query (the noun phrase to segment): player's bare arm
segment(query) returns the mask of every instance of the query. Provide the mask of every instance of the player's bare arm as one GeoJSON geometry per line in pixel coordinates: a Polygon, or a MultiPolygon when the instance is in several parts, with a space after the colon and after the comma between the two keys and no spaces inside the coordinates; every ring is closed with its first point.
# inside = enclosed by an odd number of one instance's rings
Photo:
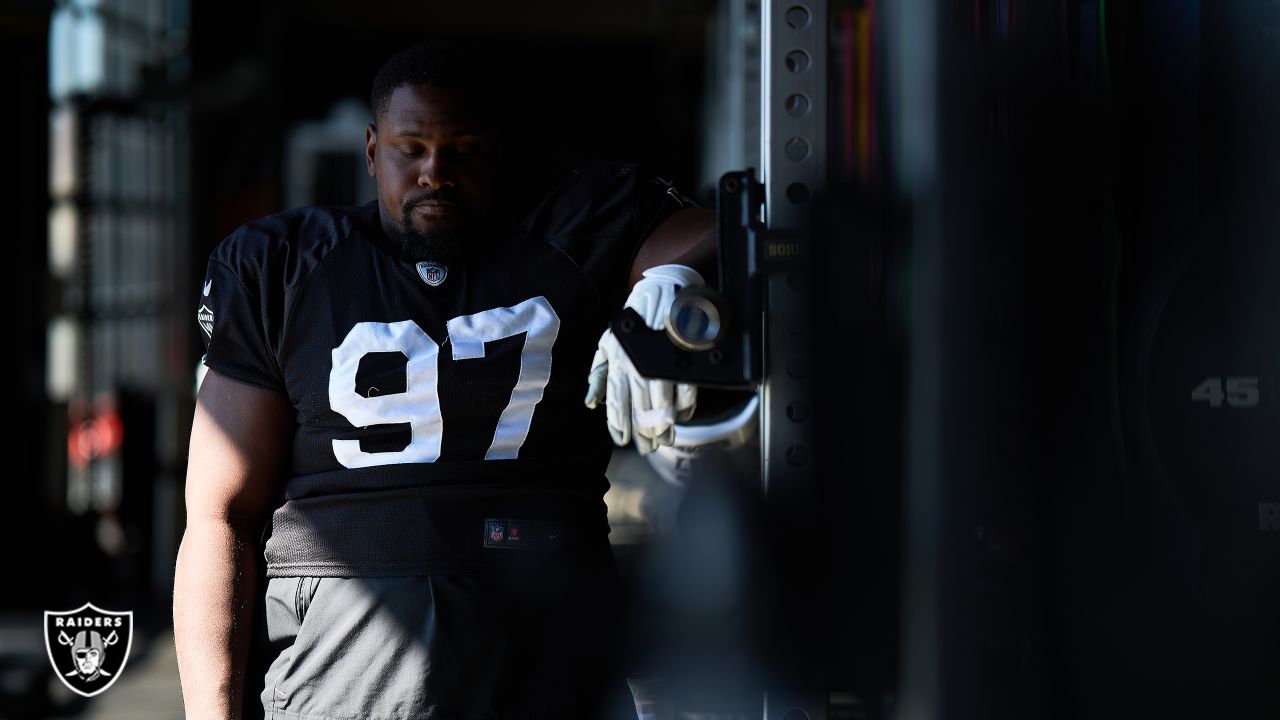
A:
{"type": "Polygon", "coordinates": [[[198,395],[192,431],[185,495],[187,522],[177,559],[174,596],[174,630],[186,718],[239,718],[252,613],[251,598],[256,597],[256,538],[275,500],[283,476],[282,466],[289,449],[293,408],[282,394],[238,382],[209,370],[198,395]]]}
{"type": "Polygon", "coordinates": [[[629,285],[634,286],[642,277],[644,271],[660,265],[671,264],[685,265],[694,269],[705,279],[714,279],[716,269],[717,231],[715,210],[699,208],[683,208],[675,212],[650,233],[640,247],[630,272],[629,285]]]}

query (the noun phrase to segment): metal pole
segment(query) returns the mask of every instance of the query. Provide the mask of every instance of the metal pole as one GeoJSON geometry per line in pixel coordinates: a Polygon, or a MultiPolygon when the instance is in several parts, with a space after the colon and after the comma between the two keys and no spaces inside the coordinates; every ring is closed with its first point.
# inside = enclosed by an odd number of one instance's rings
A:
{"type": "MultiPolygon", "coordinates": [[[[811,201],[826,182],[826,115],[828,4],[825,0],[804,2],[765,0],[762,7],[761,78],[761,156],[765,198],[766,224],[770,232],[803,231],[811,201]]],[[[776,540],[775,551],[785,558],[806,549],[790,530],[803,525],[805,509],[814,492],[811,389],[810,324],[803,272],[769,273],[765,291],[764,350],[765,360],[761,420],[763,490],[776,540]]],[[[784,571],[775,575],[775,622],[796,631],[796,648],[807,658],[777,657],[764,699],[763,720],[807,718],[813,720],[827,717],[822,674],[809,671],[816,658],[808,652],[818,647],[802,628],[806,625],[797,611],[806,604],[805,594],[815,587],[802,576],[793,578],[784,571]]],[[[797,235],[795,243],[780,243],[775,246],[807,256],[804,235],[797,235]]]]}

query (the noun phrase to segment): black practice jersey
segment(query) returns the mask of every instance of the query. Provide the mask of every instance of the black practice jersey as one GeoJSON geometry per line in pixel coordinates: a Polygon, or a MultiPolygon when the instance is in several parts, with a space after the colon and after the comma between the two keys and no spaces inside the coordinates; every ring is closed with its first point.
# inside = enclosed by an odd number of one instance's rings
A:
{"type": "Polygon", "coordinates": [[[211,255],[197,312],[209,367],[235,380],[286,394],[297,413],[289,472],[265,548],[269,576],[381,576],[474,571],[504,562],[520,551],[484,547],[486,518],[550,521],[577,542],[605,542],[604,473],[611,446],[602,410],[585,408],[586,378],[599,336],[625,299],[629,270],[642,239],[668,215],[692,203],[669,184],[635,165],[597,161],[572,171],[520,222],[499,234],[488,251],[449,267],[407,260],[392,247],[380,229],[377,205],[292,210],[246,224],[223,241],[211,255]]]}

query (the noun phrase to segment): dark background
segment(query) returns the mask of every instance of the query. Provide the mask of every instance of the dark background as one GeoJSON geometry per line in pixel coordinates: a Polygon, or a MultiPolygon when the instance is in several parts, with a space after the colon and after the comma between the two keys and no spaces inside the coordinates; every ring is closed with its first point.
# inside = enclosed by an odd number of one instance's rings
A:
{"type": "Polygon", "coordinates": [[[426,13],[418,3],[379,3],[376,13],[357,13],[350,4],[334,2],[228,3],[195,6],[192,19],[193,167],[209,169],[194,173],[193,194],[209,204],[194,218],[198,240],[206,249],[245,219],[271,212],[280,204],[281,136],[292,123],[324,117],[334,99],[349,96],[367,100],[371,79],[388,55],[434,33],[484,45],[497,45],[515,61],[509,68],[518,124],[529,142],[646,163],[706,200],[705,189],[695,188],[699,103],[704,76],[703,27],[710,3],[497,3],[478,8],[440,4],[426,13]]]}

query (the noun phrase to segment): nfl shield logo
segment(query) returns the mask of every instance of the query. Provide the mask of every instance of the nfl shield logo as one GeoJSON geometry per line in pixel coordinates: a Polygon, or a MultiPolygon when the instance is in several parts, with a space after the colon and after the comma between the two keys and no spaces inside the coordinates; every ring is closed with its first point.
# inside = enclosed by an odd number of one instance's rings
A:
{"type": "Polygon", "coordinates": [[[426,261],[416,263],[417,271],[424,282],[433,287],[438,286],[446,280],[447,272],[447,268],[443,265],[434,262],[426,261]]]}
{"type": "Polygon", "coordinates": [[[127,662],[131,647],[133,620],[133,611],[123,612],[106,611],[87,603],[76,610],[64,611],[44,611],[44,626],[46,647],[50,661],[61,681],[74,692],[85,697],[91,697],[102,693],[118,679],[127,662]]]}
{"type": "Polygon", "coordinates": [[[500,544],[504,541],[505,533],[505,528],[503,523],[497,522],[491,522],[489,525],[489,544],[500,544]]]}

